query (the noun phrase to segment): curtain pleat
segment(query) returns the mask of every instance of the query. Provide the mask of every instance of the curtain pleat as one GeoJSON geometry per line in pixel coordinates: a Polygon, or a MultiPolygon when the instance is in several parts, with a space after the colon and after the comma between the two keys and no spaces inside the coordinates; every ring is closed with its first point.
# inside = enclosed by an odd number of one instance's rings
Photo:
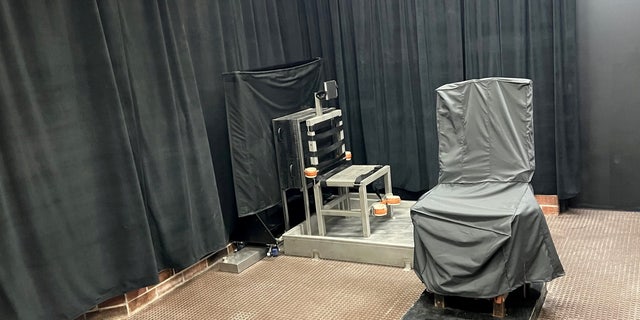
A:
{"type": "Polygon", "coordinates": [[[333,48],[334,56],[328,63],[335,65],[335,73],[340,86],[340,102],[348,125],[346,131],[356,163],[389,163],[393,170],[393,186],[401,190],[420,193],[437,184],[438,170],[435,107],[435,89],[441,85],[468,79],[497,76],[531,78],[534,82],[534,110],[537,165],[533,185],[538,194],[558,194],[561,199],[573,198],[581,189],[578,175],[579,161],[578,111],[575,92],[576,83],[575,38],[575,1],[529,1],[525,0],[461,1],[345,1],[325,0],[306,4],[317,17],[310,21],[310,30],[333,35],[334,43],[325,45],[333,48]]]}
{"type": "Polygon", "coordinates": [[[14,2],[0,4],[0,106],[0,231],[3,240],[0,244],[0,319],[71,319],[100,302],[127,291],[156,283],[158,271],[166,267],[181,268],[189,266],[208,253],[224,247],[228,240],[220,206],[200,97],[182,21],[171,2],[115,2],[50,3],[14,2]]]}
{"type": "Polygon", "coordinates": [[[398,2],[378,1],[323,1],[317,5],[319,30],[333,35],[335,73],[340,87],[340,103],[347,123],[346,132],[355,163],[388,163],[392,166],[394,187],[413,192],[423,191],[437,183],[438,166],[435,121],[435,88],[444,83],[457,81],[463,78],[461,30],[461,4],[455,1],[402,1],[398,2]]]}
{"type": "Polygon", "coordinates": [[[157,278],[157,269],[131,146],[96,7],[90,2],[73,5],[55,3],[45,6],[28,2],[20,3],[0,4],[0,36],[3,72],[0,76],[1,91],[0,100],[0,152],[2,156],[0,231],[0,255],[2,259],[0,271],[0,290],[6,297],[0,305],[0,319],[60,319],[71,318],[93,303],[133,288],[153,283],[157,278]]]}

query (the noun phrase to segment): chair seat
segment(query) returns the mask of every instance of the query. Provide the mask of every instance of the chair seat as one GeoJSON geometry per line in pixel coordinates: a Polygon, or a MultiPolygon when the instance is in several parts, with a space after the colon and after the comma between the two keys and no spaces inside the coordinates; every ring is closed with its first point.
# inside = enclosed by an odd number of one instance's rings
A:
{"type": "Polygon", "coordinates": [[[362,181],[375,174],[380,169],[384,167],[380,165],[351,165],[327,178],[324,180],[324,184],[329,187],[343,187],[356,186],[362,183],[362,181]]]}
{"type": "Polygon", "coordinates": [[[411,209],[415,237],[414,268],[429,291],[439,294],[478,298],[490,298],[507,293],[526,283],[550,280],[564,273],[556,253],[544,217],[528,183],[513,182],[509,183],[498,183],[484,182],[464,184],[439,184],[420,199],[411,209]]]}
{"type": "MultiPolygon", "coordinates": [[[[528,183],[489,183],[459,184],[439,184],[427,193],[415,204],[414,209],[425,215],[430,215],[435,218],[448,220],[454,223],[468,224],[472,222],[475,227],[487,228],[498,231],[501,224],[496,224],[499,220],[507,223],[511,220],[513,215],[520,213],[517,209],[524,195],[530,188],[528,183]]],[[[500,232],[507,232],[504,228],[500,232]]]]}
{"type": "MultiPolygon", "coordinates": [[[[385,195],[392,195],[391,173],[389,165],[351,165],[344,168],[337,168],[333,171],[327,172],[323,177],[319,177],[318,182],[314,184],[314,194],[318,224],[319,235],[324,236],[326,231],[324,221],[324,216],[353,216],[360,217],[362,223],[363,237],[369,237],[371,233],[369,222],[369,209],[370,201],[367,194],[367,186],[380,178],[384,178],[384,189],[385,195]],[[324,205],[321,187],[338,187],[340,190],[340,196],[324,205]],[[356,209],[351,209],[351,199],[349,188],[357,188],[357,198],[359,207],[356,209]]],[[[388,216],[393,217],[393,210],[388,216]]]]}

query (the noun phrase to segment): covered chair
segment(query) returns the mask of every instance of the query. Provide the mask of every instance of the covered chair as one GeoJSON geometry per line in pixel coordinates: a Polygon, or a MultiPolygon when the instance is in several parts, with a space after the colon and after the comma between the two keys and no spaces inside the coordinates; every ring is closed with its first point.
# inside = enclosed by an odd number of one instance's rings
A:
{"type": "Polygon", "coordinates": [[[448,84],[437,89],[437,117],[440,167],[439,184],[421,197],[410,210],[414,228],[414,270],[430,292],[444,296],[449,295],[473,298],[492,298],[502,296],[527,283],[546,282],[565,274],[553,243],[543,214],[535,199],[530,183],[535,167],[531,79],[487,78],[448,84]]]}

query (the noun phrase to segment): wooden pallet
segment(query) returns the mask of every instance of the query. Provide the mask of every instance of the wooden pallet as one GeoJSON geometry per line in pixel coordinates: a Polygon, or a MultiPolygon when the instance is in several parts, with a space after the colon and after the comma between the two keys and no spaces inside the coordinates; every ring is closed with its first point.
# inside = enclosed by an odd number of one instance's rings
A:
{"type": "MultiPolygon", "coordinates": [[[[496,318],[504,318],[506,315],[506,311],[505,304],[508,293],[493,298],[491,299],[493,303],[493,311],[492,316],[496,318]]],[[[434,294],[434,307],[444,309],[445,307],[445,296],[437,294],[434,294]]]]}

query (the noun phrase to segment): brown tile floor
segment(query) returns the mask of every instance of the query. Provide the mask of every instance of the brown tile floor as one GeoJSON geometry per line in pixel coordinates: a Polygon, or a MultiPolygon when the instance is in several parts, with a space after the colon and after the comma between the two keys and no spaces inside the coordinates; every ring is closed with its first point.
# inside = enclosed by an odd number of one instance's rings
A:
{"type": "Polygon", "coordinates": [[[539,319],[640,319],[640,213],[580,209],[556,216],[548,217],[547,219],[552,235],[567,275],[548,284],[548,294],[539,319]]]}
{"type": "Polygon", "coordinates": [[[226,273],[209,270],[190,282],[180,287],[130,318],[139,320],[146,319],[349,319],[400,319],[417,299],[424,288],[413,272],[399,268],[285,256],[274,258],[266,258],[239,274],[226,273]]]}
{"type": "MultiPolygon", "coordinates": [[[[129,318],[134,320],[155,319],[400,319],[416,300],[424,288],[413,272],[398,268],[282,256],[275,258],[265,259],[238,275],[209,270],[129,318]]],[[[559,216],[548,217],[548,222],[567,275],[548,284],[548,295],[539,319],[640,319],[640,213],[590,210],[573,210],[559,216]]]]}

